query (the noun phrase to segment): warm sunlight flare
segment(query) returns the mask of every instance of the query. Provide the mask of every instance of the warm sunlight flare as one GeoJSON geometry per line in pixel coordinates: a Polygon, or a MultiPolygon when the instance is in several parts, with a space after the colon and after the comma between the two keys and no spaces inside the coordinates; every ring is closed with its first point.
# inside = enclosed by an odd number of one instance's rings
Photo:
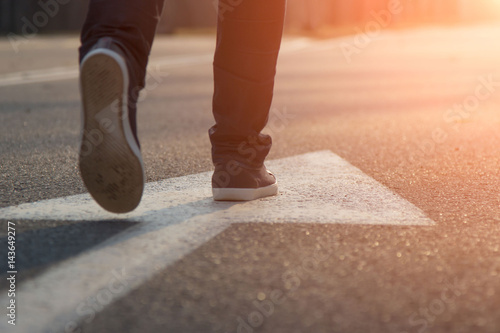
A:
{"type": "Polygon", "coordinates": [[[494,5],[492,6],[497,8],[495,9],[500,9],[500,0],[488,0],[490,1],[490,5],[494,5]]]}

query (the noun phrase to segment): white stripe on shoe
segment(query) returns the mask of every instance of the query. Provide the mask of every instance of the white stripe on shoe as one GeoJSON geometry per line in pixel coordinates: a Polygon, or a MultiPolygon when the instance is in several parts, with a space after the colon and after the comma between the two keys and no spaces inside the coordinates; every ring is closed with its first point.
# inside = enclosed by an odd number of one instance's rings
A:
{"type": "Polygon", "coordinates": [[[257,188],[212,188],[213,198],[216,201],[249,201],[270,196],[274,196],[278,194],[278,187],[277,182],[268,186],[257,188]]]}

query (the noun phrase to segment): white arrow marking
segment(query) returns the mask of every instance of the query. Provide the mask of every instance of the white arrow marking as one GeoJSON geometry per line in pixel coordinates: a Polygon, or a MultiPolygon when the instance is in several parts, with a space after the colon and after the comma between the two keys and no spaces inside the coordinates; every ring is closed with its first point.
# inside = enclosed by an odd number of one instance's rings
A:
{"type": "MultiPolygon", "coordinates": [[[[280,191],[278,196],[245,203],[213,202],[210,192],[210,172],[165,180],[147,184],[141,205],[132,214],[116,215],[105,212],[96,205],[87,194],[48,200],[0,209],[0,217],[10,220],[111,220],[132,221],[140,223],[109,239],[97,248],[62,262],[41,275],[18,286],[18,297],[23,316],[16,322],[15,332],[62,331],[76,323],[88,319],[89,296],[96,302],[118,298],[143,283],[157,271],[163,269],[191,252],[224,230],[233,223],[244,222],[287,223],[332,223],[410,225],[435,225],[432,221],[419,209],[333,153],[326,150],[268,162],[267,166],[278,176],[280,191]]],[[[0,332],[7,332],[7,321],[0,321],[0,332]]],[[[8,304],[7,295],[0,295],[0,304],[8,304]]]]}
{"type": "Polygon", "coordinates": [[[424,215],[422,211],[330,151],[321,151],[269,162],[265,164],[278,176],[280,196],[242,203],[212,202],[210,183],[211,172],[168,179],[146,185],[142,203],[133,213],[118,215],[106,212],[97,205],[88,194],[83,194],[19,205],[0,209],[0,216],[5,219],[78,221],[123,220],[168,224],[187,220],[194,216],[216,213],[227,223],[242,222],[266,222],[337,223],[410,225],[432,225],[432,221],[424,215]]]}

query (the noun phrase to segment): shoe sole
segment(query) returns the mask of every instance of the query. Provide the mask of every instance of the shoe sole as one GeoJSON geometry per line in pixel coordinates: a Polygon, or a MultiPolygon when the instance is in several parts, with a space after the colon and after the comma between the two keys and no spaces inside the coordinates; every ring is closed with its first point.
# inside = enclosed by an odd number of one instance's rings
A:
{"type": "Polygon", "coordinates": [[[212,188],[213,198],[216,201],[249,201],[265,197],[277,195],[278,193],[278,187],[277,183],[264,187],[254,189],[252,188],[212,188]]]}
{"type": "Polygon", "coordinates": [[[82,62],[80,69],[80,85],[82,100],[82,138],[79,157],[79,166],[83,181],[89,192],[96,202],[105,209],[114,213],[125,213],[131,211],[137,207],[142,197],[145,177],[143,163],[138,145],[133,134],[129,123],[127,102],[128,98],[128,73],[126,63],[119,54],[107,49],[97,49],[86,55],[82,62]]]}

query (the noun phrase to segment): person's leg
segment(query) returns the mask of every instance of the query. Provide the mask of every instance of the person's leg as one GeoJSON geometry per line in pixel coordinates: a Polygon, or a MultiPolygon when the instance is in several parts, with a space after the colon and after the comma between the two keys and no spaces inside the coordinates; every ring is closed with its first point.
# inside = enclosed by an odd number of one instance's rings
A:
{"type": "MultiPolygon", "coordinates": [[[[276,66],[283,28],[286,0],[220,0],[216,51],[214,59],[214,83],[213,112],[216,124],[209,130],[212,147],[212,157],[215,168],[212,184],[214,188],[255,188],[268,186],[275,182],[274,176],[268,175],[263,163],[271,147],[271,137],[260,133],[267,122],[272,99],[276,66]]],[[[214,198],[222,200],[239,198],[223,195],[217,197],[214,191],[214,198]]],[[[262,196],[258,193],[251,198],[262,196]]]]}
{"type": "Polygon", "coordinates": [[[136,103],[139,91],[144,85],[147,63],[156,28],[164,0],[91,0],[88,15],[82,31],[82,45],[80,49],[80,84],[82,97],[83,127],[79,161],[80,170],[84,183],[92,196],[102,207],[112,212],[121,213],[133,210],[140,203],[145,181],[144,170],[136,130],[136,103]]]}
{"type": "Polygon", "coordinates": [[[86,19],[81,32],[81,46],[79,50],[79,59],[81,64],[83,59],[102,37],[109,37],[121,49],[125,56],[129,72],[130,80],[129,97],[131,102],[129,106],[129,114],[134,135],[136,135],[136,101],[140,90],[145,84],[146,69],[157,25],[163,9],[164,0],[91,0],[86,19]]]}

